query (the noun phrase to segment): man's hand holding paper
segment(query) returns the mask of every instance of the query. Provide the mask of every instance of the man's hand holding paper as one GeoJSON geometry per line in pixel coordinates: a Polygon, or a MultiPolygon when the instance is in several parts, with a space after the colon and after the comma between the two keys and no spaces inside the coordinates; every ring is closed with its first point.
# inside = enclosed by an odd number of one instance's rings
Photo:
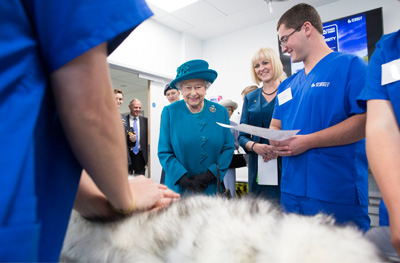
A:
{"type": "Polygon", "coordinates": [[[271,140],[269,141],[273,151],[279,156],[285,156],[298,155],[303,153],[311,148],[312,148],[312,142],[309,141],[307,135],[296,135],[284,141],[275,141],[271,140]]]}

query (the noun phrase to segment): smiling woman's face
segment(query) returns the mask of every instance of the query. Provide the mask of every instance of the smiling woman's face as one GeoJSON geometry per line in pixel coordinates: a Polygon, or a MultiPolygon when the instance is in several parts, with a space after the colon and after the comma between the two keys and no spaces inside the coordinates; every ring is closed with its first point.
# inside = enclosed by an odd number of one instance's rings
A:
{"type": "Polygon", "coordinates": [[[193,79],[189,80],[186,80],[182,82],[181,90],[183,99],[184,99],[190,110],[194,112],[198,112],[202,107],[206,93],[206,88],[205,81],[201,79],[193,79]]]}
{"type": "Polygon", "coordinates": [[[274,79],[274,72],[271,61],[266,60],[259,60],[254,63],[254,70],[259,79],[263,82],[267,82],[275,80],[274,79]]]}

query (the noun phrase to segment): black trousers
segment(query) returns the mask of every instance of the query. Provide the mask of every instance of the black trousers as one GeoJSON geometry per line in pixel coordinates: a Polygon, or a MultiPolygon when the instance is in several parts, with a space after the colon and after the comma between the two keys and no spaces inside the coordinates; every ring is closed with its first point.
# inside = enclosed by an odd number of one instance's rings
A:
{"type": "Polygon", "coordinates": [[[162,169],[160,181],[160,184],[165,184],[165,173],[164,169],[162,169]]]}
{"type": "Polygon", "coordinates": [[[129,151],[131,159],[131,163],[129,166],[129,174],[139,175],[143,175],[145,174],[145,170],[146,162],[144,158],[143,153],[140,149],[138,153],[138,154],[135,155],[132,151],[129,151]]]}

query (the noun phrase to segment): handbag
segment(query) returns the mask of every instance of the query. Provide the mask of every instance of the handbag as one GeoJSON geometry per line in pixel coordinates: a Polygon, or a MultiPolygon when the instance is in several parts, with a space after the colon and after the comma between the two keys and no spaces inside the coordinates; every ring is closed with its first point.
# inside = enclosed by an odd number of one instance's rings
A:
{"type": "Polygon", "coordinates": [[[229,199],[232,197],[231,194],[230,190],[225,188],[225,187],[224,183],[220,181],[220,173],[219,166],[217,163],[217,196],[223,197],[229,199]]]}
{"type": "Polygon", "coordinates": [[[246,167],[247,165],[244,155],[238,152],[236,155],[234,152],[232,159],[231,164],[230,162],[229,168],[237,168],[246,167]]]}

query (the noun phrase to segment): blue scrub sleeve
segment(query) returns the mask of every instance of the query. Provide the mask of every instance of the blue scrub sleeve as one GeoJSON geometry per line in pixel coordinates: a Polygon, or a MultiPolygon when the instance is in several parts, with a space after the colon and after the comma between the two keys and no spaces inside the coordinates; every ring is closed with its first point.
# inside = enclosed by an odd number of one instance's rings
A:
{"type": "Polygon", "coordinates": [[[367,69],[367,65],[365,60],[355,56],[352,60],[350,67],[350,71],[348,74],[348,78],[346,89],[347,96],[346,97],[347,99],[345,103],[345,107],[347,115],[350,116],[363,113],[366,111],[366,107],[360,107],[357,102],[357,98],[361,92],[364,86],[367,69]]]}
{"type": "Polygon", "coordinates": [[[381,86],[381,67],[383,63],[383,54],[381,47],[380,42],[378,42],[377,47],[372,56],[368,65],[366,80],[364,88],[357,99],[358,104],[363,107],[366,107],[366,101],[371,99],[390,100],[386,89],[381,86]]]}
{"type": "Polygon", "coordinates": [[[277,93],[275,106],[274,109],[272,116],[272,119],[275,119],[280,120],[280,109],[279,94],[285,90],[288,82],[288,80],[293,78],[293,74],[291,77],[285,80],[279,85],[277,93]]]}
{"type": "MultiPolygon", "coordinates": [[[[230,129],[226,128],[218,127],[218,128],[222,129],[224,136],[224,144],[218,157],[217,164],[218,162],[220,173],[220,181],[222,182],[228,169],[232,159],[235,147],[234,144],[234,139],[230,129]]],[[[216,164],[213,164],[207,168],[217,177],[217,168],[216,164]]],[[[224,122],[222,123],[226,124],[230,124],[228,112],[225,110],[224,122]]]]}

